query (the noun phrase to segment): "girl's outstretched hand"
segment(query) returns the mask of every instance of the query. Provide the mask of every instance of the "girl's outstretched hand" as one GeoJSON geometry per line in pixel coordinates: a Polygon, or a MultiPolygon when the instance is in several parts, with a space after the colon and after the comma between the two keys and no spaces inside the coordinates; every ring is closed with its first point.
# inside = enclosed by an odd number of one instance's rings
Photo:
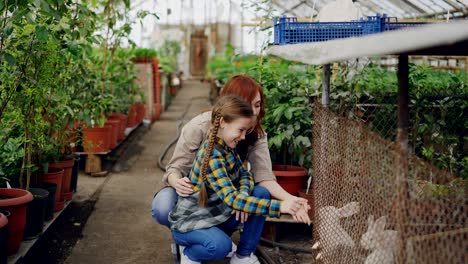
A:
{"type": "Polygon", "coordinates": [[[193,193],[193,186],[191,183],[190,179],[186,177],[183,177],[177,180],[175,188],[178,195],[184,197],[186,197],[193,193]]]}

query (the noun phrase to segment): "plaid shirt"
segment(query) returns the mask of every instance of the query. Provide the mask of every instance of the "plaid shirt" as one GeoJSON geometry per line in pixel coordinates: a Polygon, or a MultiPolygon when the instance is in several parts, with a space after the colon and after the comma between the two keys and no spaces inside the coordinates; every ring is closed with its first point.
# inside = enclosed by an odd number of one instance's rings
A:
{"type": "Polygon", "coordinates": [[[274,217],[280,217],[280,204],[279,200],[260,199],[249,195],[253,189],[254,183],[252,174],[246,170],[235,150],[227,146],[223,140],[218,138],[214,145],[212,154],[208,165],[205,184],[207,189],[208,201],[205,208],[198,207],[198,198],[203,181],[201,175],[200,170],[206,151],[208,143],[207,139],[201,148],[198,152],[190,174],[190,179],[194,187],[194,193],[187,197],[179,197],[178,202],[169,216],[169,220],[171,224],[171,228],[179,232],[186,232],[218,225],[228,220],[231,215],[232,209],[247,212],[256,215],[266,215],[274,217]]]}

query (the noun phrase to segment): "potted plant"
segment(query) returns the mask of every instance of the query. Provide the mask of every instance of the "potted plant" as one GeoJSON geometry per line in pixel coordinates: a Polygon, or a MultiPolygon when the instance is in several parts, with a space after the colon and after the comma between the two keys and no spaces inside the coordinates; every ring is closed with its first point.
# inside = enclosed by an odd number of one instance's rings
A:
{"type": "Polygon", "coordinates": [[[262,74],[262,84],[265,89],[265,93],[267,105],[267,109],[263,125],[268,135],[268,142],[273,164],[273,171],[277,178],[279,184],[292,194],[297,195],[299,190],[304,188],[311,168],[311,164],[312,108],[307,93],[308,88],[313,75],[305,68],[277,68],[269,66],[264,66],[262,74]]]}

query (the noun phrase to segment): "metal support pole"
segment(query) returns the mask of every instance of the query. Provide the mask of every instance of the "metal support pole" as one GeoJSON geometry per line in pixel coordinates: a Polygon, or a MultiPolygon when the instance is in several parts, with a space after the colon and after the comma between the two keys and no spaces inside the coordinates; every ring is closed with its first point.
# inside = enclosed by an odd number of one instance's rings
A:
{"type": "Polygon", "coordinates": [[[396,178],[397,196],[396,229],[397,227],[399,238],[399,252],[396,263],[405,263],[406,256],[405,247],[405,238],[406,208],[407,194],[408,162],[409,158],[408,147],[409,112],[409,76],[408,55],[404,54],[399,56],[398,65],[398,82],[399,86],[398,91],[398,120],[397,143],[398,147],[397,154],[398,173],[396,178]]]}
{"type": "Polygon", "coordinates": [[[331,65],[329,64],[325,64],[324,66],[323,64],[322,92],[322,105],[327,108],[329,107],[329,103],[330,87],[331,65]]]}

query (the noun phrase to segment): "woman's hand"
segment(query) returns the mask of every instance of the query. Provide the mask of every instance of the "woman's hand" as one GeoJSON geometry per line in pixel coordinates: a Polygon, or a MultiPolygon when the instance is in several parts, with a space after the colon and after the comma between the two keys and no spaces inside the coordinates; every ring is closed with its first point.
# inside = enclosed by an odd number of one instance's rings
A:
{"type": "Polygon", "coordinates": [[[280,208],[280,212],[283,213],[292,214],[290,215],[295,215],[298,210],[302,207],[303,207],[303,200],[300,199],[296,197],[291,198],[293,199],[288,199],[281,202],[280,208]]]}
{"type": "Polygon", "coordinates": [[[175,187],[176,191],[179,196],[186,197],[193,193],[193,186],[191,183],[190,179],[186,177],[182,177],[176,181],[175,187]]]}
{"type": "Polygon", "coordinates": [[[306,203],[295,213],[297,214],[292,215],[294,220],[298,221],[296,222],[301,222],[309,225],[312,223],[308,214],[308,210],[310,210],[309,206],[306,201],[306,203]]]}

